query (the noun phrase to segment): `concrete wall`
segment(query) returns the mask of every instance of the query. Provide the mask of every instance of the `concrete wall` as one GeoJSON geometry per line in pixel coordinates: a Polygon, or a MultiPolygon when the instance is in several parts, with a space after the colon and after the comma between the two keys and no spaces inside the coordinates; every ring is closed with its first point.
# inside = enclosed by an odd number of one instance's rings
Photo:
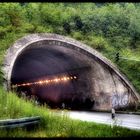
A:
{"type": "Polygon", "coordinates": [[[63,48],[64,54],[65,53],[70,53],[70,51],[73,58],[78,59],[80,55],[80,57],[84,64],[86,64],[92,68],[88,71],[80,75],[80,79],[81,79],[77,84],[77,90],[80,91],[81,89],[81,96],[78,97],[82,100],[86,99],[88,97],[92,100],[96,101],[95,102],[93,108],[92,106],[92,110],[110,110],[112,106],[119,109],[121,108],[125,108],[133,106],[136,106],[140,101],[140,97],[138,93],[136,91],[133,86],[123,74],[107,59],[98,52],[90,47],[77,41],[73,39],[62,36],[55,34],[31,34],[20,39],[8,49],[6,54],[5,57],[3,68],[5,82],[4,83],[5,88],[9,90],[11,89],[11,77],[13,68],[16,61],[19,55],[23,52],[29,48],[36,46],[42,46],[42,44],[55,45],[57,49],[63,48]],[[87,84],[86,88],[82,89],[82,82],[87,84]]]}

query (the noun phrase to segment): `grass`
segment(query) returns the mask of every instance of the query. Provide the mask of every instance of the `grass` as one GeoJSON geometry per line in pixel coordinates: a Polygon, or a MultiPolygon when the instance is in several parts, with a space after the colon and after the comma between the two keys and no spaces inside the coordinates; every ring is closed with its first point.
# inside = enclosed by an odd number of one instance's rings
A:
{"type": "Polygon", "coordinates": [[[31,130],[30,130],[23,128],[17,128],[9,130],[0,129],[0,137],[112,137],[133,136],[138,136],[140,135],[140,131],[128,130],[130,129],[118,127],[117,126],[112,129],[111,126],[90,122],[86,122],[78,120],[74,120],[65,115],[61,116],[56,113],[45,106],[38,106],[32,101],[26,100],[26,98],[19,98],[15,93],[11,92],[7,92],[2,88],[4,87],[0,87],[0,119],[12,118],[16,118],[32,116],[41,116],[41,121],[39,126],[31,130]]]}

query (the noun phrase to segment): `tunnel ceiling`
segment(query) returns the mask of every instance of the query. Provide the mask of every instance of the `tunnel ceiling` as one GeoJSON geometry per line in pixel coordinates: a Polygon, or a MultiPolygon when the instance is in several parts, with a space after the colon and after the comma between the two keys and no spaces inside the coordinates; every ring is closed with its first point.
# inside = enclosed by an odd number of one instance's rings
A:
{"type": "Polygon", "coordinates": [[[62,36],[55,34],[31,34],[20,39],[8,49],[5,58],[3,67],[4,77],[5,80],[4,85],[6,89],[11,90],[13,85],[19,85],[19,89],[22,90],[28,89],[26,88],[22,88],[23,84],[30,83],[30,87],[29,89],[31,93],[36,95],[41,98],[59,104],[65,101],[70,104],[75,104],[75,106],[85,106],[85,104],[92,103],[86,108],[90,108],[92,110],[109,110],[112,106],[118,108],[124,108],[132,106],[136,106],[140,99],[139,94],[135,90],[131,83],[127,79],[109,60],[104,57],[98,52],[90,47],[77,41],[73,39],[62,36]],[[52,84],[48,85],[45,81],[50,80],[52,84]],[[58,80],[62,81],[58,84],[58,80]],[[42,81],[39,83],[36,81],[42,81]]]}
{"type": "Polygon", "coordinates": [[[38,43],[36,42],[34,46],[33,44],[29,46],[29,49],[24,50],[17,58],[12,71],[11,82],[15,82],[19,83],[20,82],[24,82],[46,76],[50,76],[64,74],[79,70],[80,71],[86,68],[86,67],[90,67],[90,63],[89,65],[85,58],[86,56],[83,58],[81,58],[80,54],[80,52],[78,56],[77,53],[68,48],[59,47],[55,45],[43,45],[46,44],[48,43],[44,41],[41,46],[39,42],[38,43]],[[26,71],[25,69],[26,67],[26,71]]]}

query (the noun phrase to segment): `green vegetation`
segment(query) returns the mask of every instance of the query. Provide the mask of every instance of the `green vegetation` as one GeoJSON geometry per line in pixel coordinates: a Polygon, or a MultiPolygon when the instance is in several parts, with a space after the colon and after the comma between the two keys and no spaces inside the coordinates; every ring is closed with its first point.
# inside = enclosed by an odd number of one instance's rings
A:
{"type": "Polygon", "coordinates": [[[111,126],[106,125],[102,125],[95,123],[84,122],[77,120],[73,120],[69,119],[67,115],[59,116],[57,115],[56,111],[50,111],[47,107],[43,106],[39,106],[35,105],[34,101],[30,101],[25,98],[18,98],[16,94],[12,92],[8,93],[2,88],[4,87],[0,87],[0,119],[11,118],[18,118],[28,116],[41,116],[41,122],[39,126],[29,131],[28,129],[22,128],[18,128],[11,130],[7,131],[2,129],[0,129],[0,137],[111,137],[132,136],[138,136],[140,135],[140,131],[135,131],[124,128],[117,127],[111,128],[111,126]]]}
{"type": "MultiPolygon", "coordinates": [[[[0,3],[0,64],[2,64],[6,50],[18,39],[28,34],[33,33],[43,33],[41,32],[55,33],[68,36],[76,39],[92,47],[102,53],[120,68],[120,69],[128,78],[133,84],[140,94],[140,79],[139,81],[140,73],[140,61],[132,61],[121,59],[117,63],[115,60],[115,55],[118,51],[121,57],[125,57],[140,60],[140,3],[100,3],[102,4],[96,3],[0,3]]],[[[0,118],[17,118],[27,116],[41,115],[42,118],[40,126],[34,130],[28,131],[21,129],[14,130],[8,131],[0,130],[0,136],[23,137],[27,136],[31,137],[91,137],[124,136],[129,136],[140,135],[140,132],[138,132],[122,128],[116,127],[114,129],[110,129],[110,126],[71,120],[66,116],[58,117],[45,107],[41,106],[37,106],[32,102],[27,101],[19,98],[13,93],[8,94],[2,87],[3,80],[1,71],[0,76],[0,118]]]]}

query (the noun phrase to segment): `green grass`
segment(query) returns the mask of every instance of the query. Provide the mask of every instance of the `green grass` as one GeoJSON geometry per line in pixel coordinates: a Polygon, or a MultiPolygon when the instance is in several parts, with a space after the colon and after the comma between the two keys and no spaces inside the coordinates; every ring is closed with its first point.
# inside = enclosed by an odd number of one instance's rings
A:
{"type": "Polygon", "coordinates": [[[9,93],[4,90],[3,87],[0,87],[0,119],[2,120],[8,118],[17,118],[33,116],[41,116],[41,121],[39,126],[31,130],[30,130],[23,128],[17,128],[10,130],[4,130],[0,129],[0,137],[112,137],[133,136],[138,136],[140,135],[140,131],[135,131],[124,128],[118,127],[114,127],[113,129],[108,125],[99,124],[91,122],[85,122],[78,120],[73,120],[69,118],[69,117],[65,115],[61,116],[56,113],[56,112],[51,110],[45,106],[38,106],[32,101],[26,100],[26,98],[19,98],[15,93],[9,92],[9,93]]]}

